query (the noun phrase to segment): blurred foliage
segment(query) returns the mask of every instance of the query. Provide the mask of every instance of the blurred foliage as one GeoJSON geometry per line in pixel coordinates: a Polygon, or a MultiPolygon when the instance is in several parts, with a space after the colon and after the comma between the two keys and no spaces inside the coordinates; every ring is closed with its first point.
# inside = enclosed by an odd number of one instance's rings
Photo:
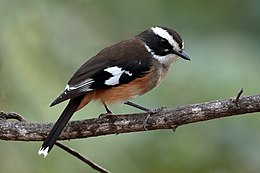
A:
{"type": "MultiPolygon", "coordinates": [[[[191,62],[180,61],[175,64],[162,84],[152,92],[133,100],[148,107],[155,108],[164,105],[171,107],[179,105],[206,101],[234,96],[243,87],[245,91],[243,95],[257,94],[260,90],[259,46],[260,42],[260,1],[254,0],[225,0],[215,1],[197,0],[193,1],[147,0],[132,1],[128,0],[77,0],[73,1],[7,0],[0,0],[0,110],[17,112],[25,116],[30,121],[44,122],[56,120],[66,103],[60,105],[53,108],[48,107],[49,103],[61,92],[67,81],[76,69],[84,62],[104,47],[120,40],[131,37],[148,28],[155,25],[161,25],[173,28],[180,32],[185,42],[186,50],[192,58],[191,62]]],[[[213,173],[240,172],[255,173],[260,171],[260,135],[260,121],[259,114],[224,119],[190,125],[179,128],[174,134],[169,130],[118,135],[70,141],[66,143],[101,165],[114,172],[148,173],[153,172],[178,172],[213,173]]],[[[0,172],[18,172],[22,173],[43,172],[95,172],[74,158],[55,147],[51,154],[45,159],[36,154],[41,142],[8,142],[0,141],[0,172]]],[[[92,103],[75,115],[74,119],[96,117],[105,109],[96,103],[92,103]]],[[[110,108],[116,113],[127,113],[137,111],[124,105],[120,106],[115,105],[110,108]]]]}

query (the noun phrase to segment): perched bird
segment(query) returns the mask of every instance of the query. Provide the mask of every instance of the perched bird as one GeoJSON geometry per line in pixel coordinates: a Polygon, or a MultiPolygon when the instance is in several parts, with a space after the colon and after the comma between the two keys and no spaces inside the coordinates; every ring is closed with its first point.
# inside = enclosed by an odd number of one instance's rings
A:
{"type": "Polygon", "coordinates": [[[97,54],[82,65],[71,78],[65,88],[62,94],[52,102],[50,106],[53,106],[69,99],[69,102],[50,132],[38,152],[39,155],[43,154],[45,158],[49,152],[50,152],[63,129],[73,114],[82,108],[90,102],[97,100],[102,102],[107,112],[111,113],[106,104],[119,103],[125,103],[145,110],[149,110],[128,101],[151,90],[159,84],[169,69],[172,63],[176,61],[179,57],[187,60],[191,60],[184,50],[184,42],[178,33],[174,30],[164,27],[158,26],[154,26],[134,37],[120,42],[107,47],[102,50],[97,54]]]}

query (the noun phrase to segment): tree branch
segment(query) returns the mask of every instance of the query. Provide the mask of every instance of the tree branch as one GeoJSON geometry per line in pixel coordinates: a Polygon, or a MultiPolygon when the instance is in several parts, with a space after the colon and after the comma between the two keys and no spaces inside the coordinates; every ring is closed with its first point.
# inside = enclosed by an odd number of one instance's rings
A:
{"type": "Polygon", "coordinates": [[[76,151],[66,146],[65,145],[58,142],[56,142],[55,145],[72,155],[80,160],[91,167],[92,169],[96,170],[101,173],[110,173],[109,171],[102,167],[90,160],[85,157],[76,151]]]}
{"type": "MultiPolygon", "coordinates": [[[[243,97],[240,98],[241,93],[237,97],[221,100],[217,100],[203,103],[181,106],[171,109],[160,109],[149,112],[129,114],[106,116],[102,118],[98,118],[69,122],[62,133],[59,139],[64,140],[71,139],[92,137],[104,135],[125,133],[141,131],[145,131],[143,124],[148,115],[150,116],[146,123],[146,130],[171,129],[175,130],[179,126],[192,123],[242,114],[257,112],[260,112],[260,95],[255,95],[243,97]]],[[[27,141],[40,141],[45,138],[52,127],[54,123],[31,123],[23,121],[7,121],[5,117],[11,116],[9,113],[0,112],[0,140],[27,141]]]]}

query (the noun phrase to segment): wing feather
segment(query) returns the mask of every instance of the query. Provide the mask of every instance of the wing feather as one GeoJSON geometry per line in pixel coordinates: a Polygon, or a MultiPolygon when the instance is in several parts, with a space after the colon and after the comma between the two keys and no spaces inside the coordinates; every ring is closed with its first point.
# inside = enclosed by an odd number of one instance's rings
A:
{"type": "Polygon", "coordinates": [[[52,106],[71,98],[84,94],[88,92],[104,88],[114,87],[119,84],[111,85],[106,85],[105,82],[114,77],[116,79],[118,78],[120,84],[124,84],[128,83],[137,78],[144,76],[151,68],[151,56],[146,50],[141,41],[136,38],[123,41],[108,47],[99,52],[97,55],[90,59],[79,68],[74,74],[69,81],[63,93],[57,98],[54,101],[51,105],[52,106]],[[121,68],[124,73],[112,73],[106,69],[110,68],[115,67],[121,68]],[[115,76],[119,74],[121,76],[115,76]]]}

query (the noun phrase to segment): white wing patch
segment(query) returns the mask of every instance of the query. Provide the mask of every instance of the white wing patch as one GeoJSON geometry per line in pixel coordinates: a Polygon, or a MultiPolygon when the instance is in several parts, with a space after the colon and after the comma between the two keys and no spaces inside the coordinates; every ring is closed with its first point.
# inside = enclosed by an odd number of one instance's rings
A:
{"type": "Polygon", "coordinates": [[[160,27],[153,27],[151,28],[156,35],[158,35],[163,38],[167,40],[168,40],[168,41],[173,47],[176,51],[180,51],[180,48],[178,44],[173,38],[167,31],[160,27]]]}
{"type": "Polygon", "coordinates": [[[89,87],[94,81],[93,79],[90,79],[86,80],[76,85],[70,86],[68,83],[65,88],[65,93],[64,91],[65,95],[67,91],[69,91],[77,89],[82,90],[90,91],[93,89],[89,89],[89,87]]]}
{"type": "Polygon", "coordinates": [[[111,86],[119,84],[119,80],[122,74],[124,73],[128,75],[128,76],[132,76],[132,73],[128,72],[130,71],[123,70],[123,69],[116,66],[112,67],[110,67],[103,70],[110,73],[113,75],[113,76],[106,80],[105,83],[107,85],[111,86]]]}

